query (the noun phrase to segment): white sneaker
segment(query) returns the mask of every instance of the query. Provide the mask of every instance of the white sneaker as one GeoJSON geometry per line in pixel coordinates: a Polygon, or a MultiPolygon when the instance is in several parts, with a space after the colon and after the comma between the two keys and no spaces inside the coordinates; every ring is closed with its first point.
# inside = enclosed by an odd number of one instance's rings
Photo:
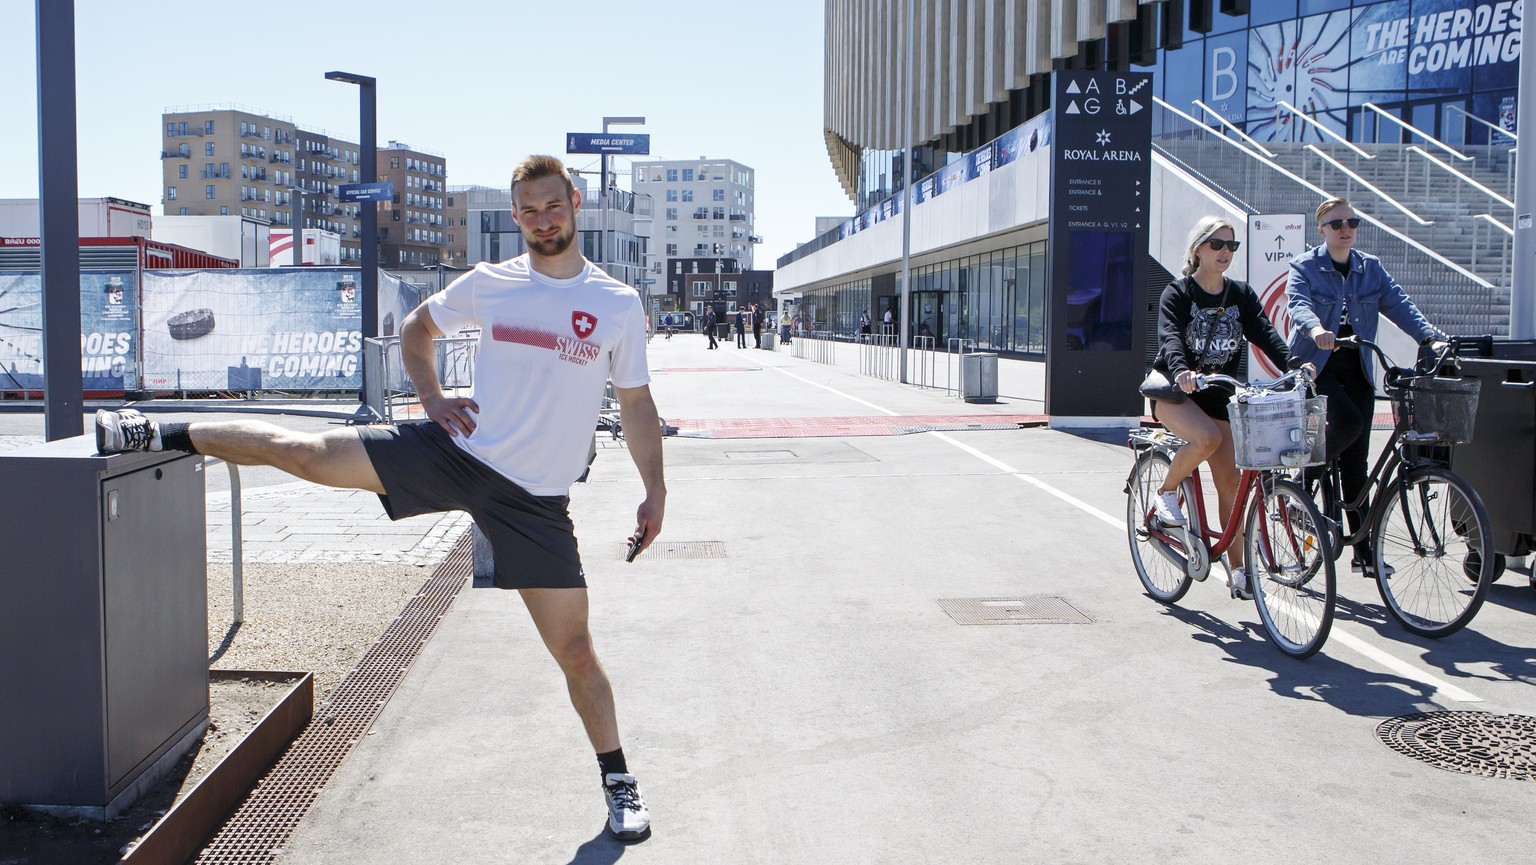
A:
{"type": "Polygon", "coordinates": [[[117,411],[97,410],[95,421],[95,428],[98,453],[109,454],[130,451],[160,451],[162,447],[158,424],[150,420],[138,411],[126,408],[117,411]]]}
{"type": "Polygon", "coordinates": [[[616,838],[622,841],[640,841],[650,836],[650,815],[638,788],[635,777],[631,774],[609,773],[604,778],[604,792],[609,812],[608,830],[616,838]]]}
{"type": "Polygon", "coordinates": [[[1152,501],[1156,518],[1166,525],[1183,526],[1186,522],[1185,518],[1181,511],[1179,501],[1179,495],[1177,491],[1159,492],[1152,501]]]}
{"type": "Polygon", "coordinates": [[[1244,568],[1235,568],[1230,571],[1228,580],[1231,596],[1235,599],[1251,601],[1254,597],[1250,584],[1250,579],[1244,568]]]}

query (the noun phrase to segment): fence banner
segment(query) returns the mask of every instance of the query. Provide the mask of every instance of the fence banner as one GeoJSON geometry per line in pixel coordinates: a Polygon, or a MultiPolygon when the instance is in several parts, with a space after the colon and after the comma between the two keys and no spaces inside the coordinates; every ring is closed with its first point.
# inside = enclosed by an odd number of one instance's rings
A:
{"type": "MultiPolygon", "coordinates": [[[[134,270],[81,272],[80,278],[81,304],[81,350],[82,384],[84,391],[120,391],[137,388],[134,309],[138,292],[134,270]]],[[[44,374],[42,344],[42,275],[36,271],[0,272],[0,390],[42,390],[44,374]]]]}
{"type": "MultiPolygon", "coordinates": [[[[362,335],[358,269],[307,267],[278,270],[145,271],[143,284],[143,381],[147,390],[311,391],[357,389],[361,384],[362,335]]],[[[393,333],[416,302],[415,290],[386,274],[380,274],[380,333],[393,333]]]]}

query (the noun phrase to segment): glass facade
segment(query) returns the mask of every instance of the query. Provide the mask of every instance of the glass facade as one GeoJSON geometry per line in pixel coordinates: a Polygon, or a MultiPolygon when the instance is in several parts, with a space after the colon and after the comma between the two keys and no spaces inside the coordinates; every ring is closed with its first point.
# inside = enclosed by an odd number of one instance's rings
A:
{"type": "MultiPolygon", "coordinates": [[[[1041,241],[912,268],[912,303],[910,329],[912,334],[932,335],[942,350],[951,338],[969,340],[979,349],[1022,354],[1043,354],[1045,350],[1046,288],[1048,276],[1045,241],[1041,241]]],[[[813,315],[817,328],[851,336],[857,331],[859,314],[867,309],[877,324],[887,307],[897,303],[900,275],[878,295],[870,278],[805,291],[801,301],[802,315],[813,315]]]]}

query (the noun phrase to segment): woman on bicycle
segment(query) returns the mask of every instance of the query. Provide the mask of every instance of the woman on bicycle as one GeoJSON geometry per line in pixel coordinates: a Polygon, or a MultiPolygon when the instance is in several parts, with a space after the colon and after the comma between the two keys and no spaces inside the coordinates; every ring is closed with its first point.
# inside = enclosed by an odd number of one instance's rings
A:
{"type": "MultiPolygon", "coordinates": [[[[1196,374],[1215,373],[1236,376],[1243,357],[1244,337],[1282,369],[1287,365],[1287,346],[1264,314],[1259,297],[1249,285],[1224,276],[1239,245],[1232,224],[1220,216],[1206,216],[1196,223],[1189,237],[1182,277],[1166,286],[1160,300],[1158,325],[1160,348],[1152,366],[1188,398],[1174,400],[1152,399],[1152,416],[1187,444],[1178,450],[1154,503],[1157,518],[1166,524],[1181,525],[1187,522],[1179,507],[1178,487],[1203,460],[1209,465],[1223,520],[1230,513],[1240,482],[1227,410],[1231,392],[1223,388],[1197,389],[1196,374]]],[[[1228,554],[1234,596],[1251,599],[1244,570],[1242,537],[1239,533],[1228,554]]]]}
{"type": "MultiPolygon", "coordinates": [[[[1361,220],[1346,198],[1328,198],[1316,210],[1317,229],[1324,242],[1292,260],[1286,288],[1289,312],[1294,328],[1290,347],[1295,363],[1311,362],[1318,368],[1317,392],[1328,397],[1327,458],[1338,461],[1344,503],[1354,502],[1366,485],[1370,452],[1369,435],[1375,412],[1375,394],[1371,354],[1354,346],[1336,345],[1335,338],[1352,335],[1371,341],[1376,340],[1379,315],[1384,315],[1423,346],[1447,338],[1426,320],[1404,290],[1384,268],[1378,258],[1353,248],[1361,220]]],[[[1351,567],[1374,579],[1369,541],[1357,543],[1351,567]]],[[[1357,533],[1369,504],[1347,514],[1351,534],[1357,533]]],[[[1308,481],[1314,481],[1322,473],[1322,466],[1307,470],[1308,481]]]]}

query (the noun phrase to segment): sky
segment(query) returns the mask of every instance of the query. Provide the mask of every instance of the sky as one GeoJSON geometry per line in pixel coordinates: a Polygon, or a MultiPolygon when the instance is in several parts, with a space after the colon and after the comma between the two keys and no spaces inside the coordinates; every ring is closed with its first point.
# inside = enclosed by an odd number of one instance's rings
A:
{"type": "MultiPolygon", "coordinates": [[[[597,168],[598,157],[563,153],[566,132],[599,132],[602,116],[645,116],[647,125],[614,129],[650,134],[652,159],[732,158],[756,171],[756,268],[773,269],[776,258],[813,236],[815,216],[851,216],[852,205],[840,189],[823,143],[823,1],[745,2],[734,0],[573,0],[533,3],[522,0],[368,0],[346,3],[257,3],[226,0],[75,0],[79,197],[114,197],[151,204],[161,213],[161,113],[171,107],[234,103],[357,142],[359,96],[356,86],[324,80],[325,71],[344,70],[377,78],[379,144],[393,140],[446,155],[449,185],[505,186],[515,163],[529,153],[561,154],[571,168],[597,168]]],[[[0,175],[0,199],[38,196],[35,0],[0,0],[0,164],[17,169],[0,175]]]]}

